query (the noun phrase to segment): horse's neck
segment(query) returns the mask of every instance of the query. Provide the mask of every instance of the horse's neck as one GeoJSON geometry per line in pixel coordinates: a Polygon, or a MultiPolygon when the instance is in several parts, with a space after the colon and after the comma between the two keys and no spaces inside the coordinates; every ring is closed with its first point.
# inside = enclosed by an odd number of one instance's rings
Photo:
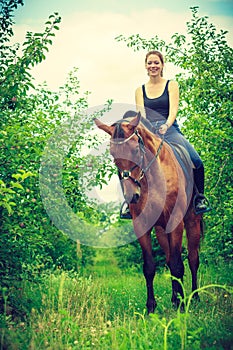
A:
{"type": "MultiPolygon", "coordinates": [[[[160,138],[156,135],[149,135],[152,136],[148,138],[148,141],[145,146],[150,152],[150,159],[153,152],[154,159],[155,158],[150,168],[150,171],[147,177],[153,187],[157,189],[157,191],[161,193],[165,191],[172,192],[177,185],[178,187],[180,173],[178,163],[174,154],[170,146],[160,138]]],[[[149,164],[149,157],[146,162],[149,164]]]]}
{"type": "Polygon", "coordinates": [[[159,161],[164,152],[163,147],[164,147],[163,143],[164,144],[162,139],[150,132],[146,132],[148,133],[144,133],[143,138],[144,144],[148,154],[148,160],[149,162],[151,158],[156,157],[159,161]]]}
{"type": "Polygon", "coordinates": [[[163,150],[162,139],[155,135],[150,132],[149,132],[145,134],[144,133],[143,138],[145,148],[144,167],[147,169],[148,166],[148,173],[147,178],[151,172],[152,176],[154,182],[155,181],[159,180],[161,174],[162,179],[165,176],[160,172],[162,171],[161,166],[161,159],[160,159],[163,154],[163,150]]]}

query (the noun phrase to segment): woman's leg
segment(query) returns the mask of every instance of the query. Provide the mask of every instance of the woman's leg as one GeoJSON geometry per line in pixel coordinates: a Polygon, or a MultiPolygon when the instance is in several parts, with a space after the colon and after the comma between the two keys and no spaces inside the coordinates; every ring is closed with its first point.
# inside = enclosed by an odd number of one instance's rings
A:
{"type": "Polygon", "coordinates": [[[204,167],[202,164],[199,168],[195,168],[193,171],[194,175],[194,182],[197,188],[198,192],[204,194],[204,167]]]}
{"type": "Polygon", "coordinates": [[[171,127],[165,135],[165,140],[171,143],[176,143],[182,145],[188,152],[193,163],[195,167],[193,171],[194,179],[196,194],[194,203],[195,209],[196,214],[207,212],[211,210],[208,205],[208,201],[204,195],[204,166],[202,161],[198,153],[194,148],[183,135],[180,131],[173,127],[171,127]]]}

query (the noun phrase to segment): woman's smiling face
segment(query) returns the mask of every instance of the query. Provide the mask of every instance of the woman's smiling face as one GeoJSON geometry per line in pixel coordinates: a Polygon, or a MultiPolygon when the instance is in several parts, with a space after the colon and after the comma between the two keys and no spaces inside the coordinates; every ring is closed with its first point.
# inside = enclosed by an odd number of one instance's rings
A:
{"type": "Polygon", "coordinates": [[[152,54],[148,56],[145,64],[145,67],[147,71],[149,76],[162,76],[163,64],[159,56],[155,54],[152,54]]]}

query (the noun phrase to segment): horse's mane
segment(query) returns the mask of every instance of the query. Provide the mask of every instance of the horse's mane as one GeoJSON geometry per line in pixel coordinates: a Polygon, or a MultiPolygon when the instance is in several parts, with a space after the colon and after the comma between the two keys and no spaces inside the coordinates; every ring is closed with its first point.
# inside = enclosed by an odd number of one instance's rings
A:
{"type": "MultiPolygon", "coordinates": [[[[122,122],[124,119],[124,121],[126,120],[130,121],[132,118],[136,117],[138,113],[135,111],[130,110],[126,112],[125,113],[122,118],[122,122]]],[[[149,120],[143,117],[142,117],[140,121],[150,132],[154,132],[154,128],[149,120]]]]}
{"type": "MultiPolygon", "coordinates": [[[[132,119],[136,117],[138,114],[137,112],[132,110],[127,110],[129,111],[125,112],[122,118],[112,124],[112,126],[114,126],[116,127],[113,135],[113,138],[124,138],[124,131],[122,128],[121,123],[126,122],[130,123],[132,119]]],[[[146,130],[144,131],[148,132],[148,131],[154,135],[152,136],[157,138],[157,136],[155,133],[155,128],[147,118],[141,117],[140,122],[138,126],[140,126],[140,124],[144,126],[146,130]]]]}

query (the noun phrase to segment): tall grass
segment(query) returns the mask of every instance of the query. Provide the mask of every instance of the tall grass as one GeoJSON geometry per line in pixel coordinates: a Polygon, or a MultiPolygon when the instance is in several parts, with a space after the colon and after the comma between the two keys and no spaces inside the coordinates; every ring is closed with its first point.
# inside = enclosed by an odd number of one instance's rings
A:
{"type": "MultiPolygon", "coordinates": [[[[34,292],[41,301],[39,307],[32,308],[30,314],[25,322],[14,322],[8,318],[8,328],[1,340],[1,349],[38,350],[84,350],[93,349],[134,350],[147,349],[151,350],[208,349],[230,349],[232,341],[232,307],[231,288],[218,283],[219,278],[212,269],[203,268],[200,272],[202,286],[199,290],[201,302],[192,304],[192,294],[190,290],[190,277],[188,273],[184,287],[186,308],[184,313],[172,309],[170,300],[171,296],[170,278],[166,270],[155,277],[155,291],[158,304],[155,314],[147,316],[145,308],[146,295],[144,278],[142,274],[125,274],[116,269],[115,264],[106,263],[105,267],[98,268],[88,277],[63,272],[55,273],[45,276],[43,281],[34,292]]],[[[221,275],[220,280],[225,279],[221,275]]],[[[25,285],[25,289],[31,287],[25,285]]]]}

